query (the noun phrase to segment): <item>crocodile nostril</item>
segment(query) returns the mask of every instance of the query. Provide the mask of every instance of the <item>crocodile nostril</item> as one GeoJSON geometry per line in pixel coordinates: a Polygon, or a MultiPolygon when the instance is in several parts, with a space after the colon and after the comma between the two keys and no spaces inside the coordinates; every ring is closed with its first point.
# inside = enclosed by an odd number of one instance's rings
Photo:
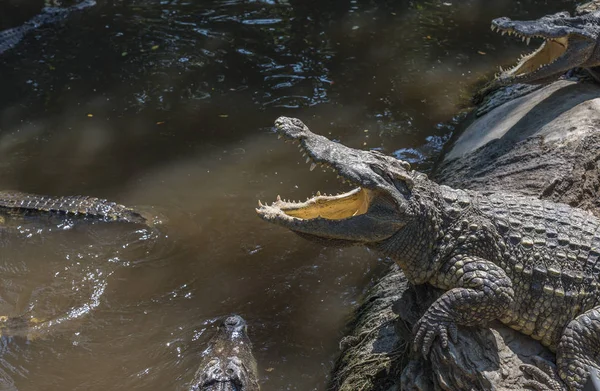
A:
{"type": "Polygon", "coordinates": [[[234,326],[234,327],[239,325],[243,322],[240,316],[235,315],[227,318],[224,323],[228,326],[234,326]]]}

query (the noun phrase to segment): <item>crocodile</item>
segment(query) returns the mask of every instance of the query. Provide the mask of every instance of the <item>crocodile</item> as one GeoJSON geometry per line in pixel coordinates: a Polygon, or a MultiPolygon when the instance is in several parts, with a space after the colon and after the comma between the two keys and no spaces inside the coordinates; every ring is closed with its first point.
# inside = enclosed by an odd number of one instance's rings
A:
{"type": "Polygon", "coordinates": [[[42,331],[52,322],[46,322],[40,319],[33,317],[24,315],[16,316],[10,316],[2,315],[0,318],[0,336],[5,337],[23,337],[30,341],[35,339],[42,334],[42,331]]]}
{"type": "Polygon", "coordinates": [[[208,348],[203,351],[201,362],[189,389],[193,391],[259,391],[257,363],[252,353],[252,346],[247,334],[247,323],[240,315],[232,315],[223,320],[209,344],[208,348]]]}
{"type": "Polygon", "coordinates": [[[491,24],[491,30],[503,34],[513,35],[529,45],[531,39],[542,38],[543,42],[535,51],[521,56],[515,65],[506,69],[500,69],[494,80],[484,87],[484,91],[490,91],[501,86],[506,86],[519,83],[532,84],[544,84],[554,81],[567,72],[575,68],[584,68],[596,81],[600,81],[600,74],[593,68],[600,65],[600,48],[597,44],[600,38],[600,11],[595,11],[572,16],[567,11],[544,16],[536,20],[520,21],[504,17],[494,19],[491,24]]]}
{"type": "Polygon", "coordinates": [[[529,376],[526,385],[538,390],[582,390],[589,376],[589,368],[600,369],[600,219],[588,212],[562,204],[507,192],[484,192],[456,189],[431,181],[427,175],[411,169],[410,164],[374,150],[357,150],[315,134],[299,119],[282,117],[276,120],[276,132],[287,141],[298,144],[312,170],[318,165],[333,170],[343,182],[348,182],[357,188],[338,195],[317,195],[304,202],[286,201],[279,196],[271,205],[260,202],[256,212],[264,220],[282,226],[307,239],[331,246],[363,245],[394,259],[412,284],[429,284],[445,291],[427,310],[414,327],[413,349],[427,357],[434,341],[438,340],[443,349],[451,342],[457,343],[457,326],[482,326],[495,319],[539,341],[556,353],[558,374],[548,365],[522,365],[522,371],[529,376]]]}
{"type": "Polygon", "coordinates": [[[11,214],[40,213],[54,213],[102,219],[108,221],[118,221],[142,224],[148,224],[147,219],[135,210],[108,200],[86,196],[49,196],[32,194],[15,191],[0,191],[0,213],[11,214]]]}
{"type": "Polygon", "coordinates": [[[0,55],[13,48],[30,32],[44,25],[55,23],[66,19],[71,12],[83,10],[82,9],[96,5],[96,0],[84,0],[76,4],[68,7],[55,7],[49,6],[43,8],[41,13],[35,16],[23,24],[19,26],[0,31],[0,55]]]}

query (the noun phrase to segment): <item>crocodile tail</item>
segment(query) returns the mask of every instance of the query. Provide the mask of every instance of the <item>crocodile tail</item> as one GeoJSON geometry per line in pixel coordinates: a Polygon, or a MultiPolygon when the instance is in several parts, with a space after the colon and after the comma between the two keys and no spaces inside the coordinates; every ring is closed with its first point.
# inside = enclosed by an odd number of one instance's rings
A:
{"type": "Polygon", "coordinates": [[[62,213],[70,215],[82,215],[103,218],[108,220],[147,224],[147,220],[139,213],[128,207],[112,202],[94,197],[84,196],[48,196],[31,194],[14,191],[0,191],[0,208],[21,209],[53,213],[62,213]]]}

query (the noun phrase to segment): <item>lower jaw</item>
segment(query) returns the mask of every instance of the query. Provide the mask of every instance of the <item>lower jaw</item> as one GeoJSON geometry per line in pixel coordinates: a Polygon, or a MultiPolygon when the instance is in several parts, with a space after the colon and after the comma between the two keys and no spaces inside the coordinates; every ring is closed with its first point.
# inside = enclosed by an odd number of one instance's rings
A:
{"type": "Polygon", "coordinates": [[[515,83],[536,84],[540,84],[549,79],[554,79],[559,77],[560,73],[555,74],[551,73],[543,76],[535,74],[510,75],[506,76],[502,76],[496,79],[499,83],[515,83]]]}
{"type": "Polygon", "coordinates": [[[307,221],[315,220],[320,218],[332,221],[342,220],[365,214],[368,209],[372,196],[370,190],[363,188],[357,188],[348,192],[334,196],[323,196],[319,195],[303,203],[298,203],[297,207],[282,206],[281,210],[285,215],[307,221]]]}

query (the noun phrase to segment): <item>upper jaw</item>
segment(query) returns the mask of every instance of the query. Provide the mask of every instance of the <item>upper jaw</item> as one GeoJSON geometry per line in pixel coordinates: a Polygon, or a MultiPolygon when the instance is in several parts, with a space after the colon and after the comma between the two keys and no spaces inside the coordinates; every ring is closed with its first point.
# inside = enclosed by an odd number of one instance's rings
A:
{"type": "Polygon", "coordinates": [[[311,171],[318,167],[330,170],[336,174],[339,180],[352,186],[366,188],[373,190],[385,184],[377,176],[370,173],[366,165],[374,159],[371,151],[362,151],[347,147],[343,144],[332,141],[323,136],[312,133],[304,123],[297,118],[279,117],[275,122],[275,130],[279,138],[284,138],[286,142],[291,142],[297,145],[311,171]]]}
{"type": "Polygon", "coordinates": [[[589,22],[583,18],[579,17],[571,17],[568,12],[559,12],[559,13],[545,16],[535,20],[522,21],[518,20],[513,20],[507,17],[496,18],[492,22],[491,27],[492,31],[496,30],[503,35],[507,33],[510,35],[514,34],[526,41],[527,39],[536,37],[546,39],[552,39],[567,38],[570,36],[576,36],[582,39],[588,39],[594,42],[597,38],[597,29],[591,28],[589,22]]]}

